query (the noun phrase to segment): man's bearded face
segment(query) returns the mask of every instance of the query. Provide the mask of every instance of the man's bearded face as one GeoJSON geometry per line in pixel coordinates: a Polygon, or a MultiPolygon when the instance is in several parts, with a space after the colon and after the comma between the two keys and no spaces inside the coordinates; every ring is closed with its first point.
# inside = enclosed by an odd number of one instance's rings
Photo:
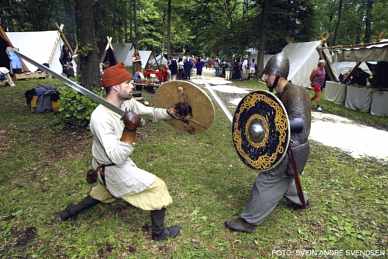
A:
{"type": "Polygon", "coordinates": [[[262,79],[266,84],[270,92],[274,92],[273,91],[275,87],[274,84],[276,77],[277,76],[273,75],[263,74],[262,79]]]}
{"type": "Polygon", "coordinates": [[[126,81],[120,84],[120,89],[119,94],[121,99],[122,98],[123,100],[127,100],[131,98],[134,87],[132,83],[128,81],[126,81]]]}

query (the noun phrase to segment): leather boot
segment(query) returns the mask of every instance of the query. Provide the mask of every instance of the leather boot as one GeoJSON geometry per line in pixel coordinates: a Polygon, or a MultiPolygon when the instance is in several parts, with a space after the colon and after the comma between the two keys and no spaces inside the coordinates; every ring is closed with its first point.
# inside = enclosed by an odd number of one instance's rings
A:
{"type": "Polygon", "coordinates": [[[228,221],[225,221],[224,226],[232,231],[242,232],[251,233],[255,232],[256,226],[252,224],[250,224],[241,218],[240,217],[238,218],[232,219],[228,221]]]}
{"type": "Polygon", "coordinates": [[[68,205],[66,209],[62,211],[57,214],[58,218],[62,221],[65,221],[71,218],[73,218],[77,215],[82,211],[92,207],[101,202],[89,196],[87,196],[77,204],[76,205],[72,204],[68,205]]]}
{"type": "Polygon", "coordinates": [[[151,225],[152,235],[152,240],[159,241],[164,240],[170,237],[175,237],[179,235],[181,227],[179,225],[175,225],[170,227],[164,227],[164,221],[166,209],[164,208],[160,210],[154,210],[150,212],[152,227],[151,225]]]}

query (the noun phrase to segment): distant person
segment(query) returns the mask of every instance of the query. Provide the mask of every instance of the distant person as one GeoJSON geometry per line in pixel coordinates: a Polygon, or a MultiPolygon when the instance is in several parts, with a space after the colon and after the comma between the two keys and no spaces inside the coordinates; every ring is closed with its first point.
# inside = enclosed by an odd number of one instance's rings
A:
{"type": "Polygon", "coordinates": [[[205,64],[201,59],[199,56],[195,65],[196,67],[196,73],[198,76],[202,76],[202,71],[205,64]]]}
{"type": "MultiPolygon", "coordinates": [[[[59,60],[62,66],[62,73],[68,77],[74,77],[74,68],[73,68],[71,52],[70,51],[66,45],[63,45],[61,53],[59,60]]],[[[104,70],[104,67],[103,68],[104,70]]]]}
{"type": "Polygon", "coordinates": [[[134,77],[133,78],[134,82],[140,82],[145,80],[145,76],[144,75],[141,68],[137,67],[137,71],[134,73],[134,77]]]}
{"type": "Polygon", "coordinates": [[[239,80],[243,79],[242,78],[241,75],[241,65],[240,60],[236,59],[233,63],[233,68],[232,79],[239,80]]]}
{"type": "Polygon", "coordinates": [[[15,86],[15,83],[13,81],[9,72],[11,72],[5,67],[0,67],[0,81],[2,80],[6,80],[10,87],[11,85],[11,87],[15,86]]]}
{"type": "Polygon", "coordinates": [[[256,65],[257,67],[255,60],[256,59],[252,59],[252,60],[249,65],[249,79],[255,78],[256,70],[256,65]]]}
{"type": "Polygon", "coordinates": [[[220,76],[221,72],[220,74],[220,62],[218,58],[217,57],[214,61],[215,76],[220,76]]]}
{"type": "Polygon", "coordinates": [[[314,95],[311,99],[312,103],[316,103],[316,110],[320,112],[322,112],[322,107],[321,109],[320,103],[321,93],[325,85],[326,75],[325,66],[326,62],[323,60],[319,60],[317,67],[312,71],[310,75],[311,87],[312,87],[314,91],[314,95]]]}
{"type": "Polygon", "coordinates": [[[184,69],[185,79],[190,80],[191,78],[191,72],[193,65],[192,59],[189,56],[184,62],[184,69]]]}
{"type": "Polygon", "coordinates": [[[169,69],[171,73],[171,80],[176,80],[177,78],[178,71],[178,67],[177,60],[174,58],[172,58],[170,63],[169,65],[169,69]]]}
{"type": "Polygon", "coordinates": [[[156,73],[156,75],[160,83],[168,81],[168,68],[167,64],[161,64],[159,67],[159,68],[156,73]]]}
{"type": "Polygon", "coordinates": [[[177,64],[178,69],[177,78],[179,80],[183,80],[184,78],[184,65],[182,57],[179,57],[177,64]]]}
{"type": "Polygon", "coordinates": [[[231,66],[230,62],[224,62],[225,74],[225,79],[227,80],[231,80],[232,68],[232,64],[231,66]]]}
{"type": "Polygon", "coordinates": [[[243,80],[247,80],[249,76],[249,70],[248,59],[246,59],[248,58],[244,59],[241,65],[242,71],[241,79],[243,80]]]}
{"type": "Polygon", "coordinates": [[[10,61],[10,73],[14,81],[15,79],[16,81],[16,74],[18,74],[22,73],[22,64],[21,60],[17,54],[13,51],[11,47],[7,47],[6,50],[6,52],[10,61]]]}
{"type": "Polygon", "coordinates": [[[143,73],[145,78],[148,79],[152,78],[151,77],[151,74],[155,74],[156,72],[152,69],[151,65],[148,64],[146,67],[146,68],[143,73]]]}

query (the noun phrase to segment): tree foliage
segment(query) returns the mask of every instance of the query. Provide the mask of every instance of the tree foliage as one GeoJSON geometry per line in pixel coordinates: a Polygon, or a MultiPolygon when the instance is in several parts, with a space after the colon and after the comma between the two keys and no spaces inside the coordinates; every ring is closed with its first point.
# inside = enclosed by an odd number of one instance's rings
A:
{"type": "MultiPolygon", "coordinates": [[[[388,7],[388,0],[343,0],[342,18],[338,27],[338,30],[336,38],[336,44],[352,44],[364,42],[365,43],[378,40],[379,35],[384,33],[387,38],[388,28],[388,18],[386,14],[388,7]],[[371,37],[369,41],[366,32],[368,17],[370,20],[371,24],[370,33],[371,37]],[[370,15],[368,15],[368,3],[372,3],[370,15]]],[[[325,1],[313,0],[313,4],[315,13],[314,18],[314,30],[313,35],[318,38],[321,33],[329,32],[332,38],[334,35],[335,24],[338,22],[339,11],[338,6],[340,0],[329,0],[325,1]]]]}
{"type": "MultiPolygon", "coordinates": [[[[371,41],[377,40],[377,35],[385,32],[387,38],[388,19],[386,15],[388,8],[388,0],[276,0],[269,1],[271,6],[266,17],[262,22],[264,0],[99,0],[90,0],[90,8],[94,13],[94,21],[86,26],[92,26],[95,32],[95,39],[97,47],[96,52],[99,56],[106,43],[106,36],[111,36],[115,42],[128,42],[137,39],[137,48],[153,50],[158,53],[165,52],[170,49],[171,54],[179,54],[188,53],[198,55],[217,55],[223,57],[232,57],[232,55],[243,55],[247,48],[257,48],[262,40],[265,47],[265,52],[270,53],[278,52],[287,42],[317,40],[322,33],[329,32],[332,38],[337,30],[335,42],[339,44],[351,44],[365,41],[366,36],[371,35],[371,41]],[[171,24],[167,21],[171,11],[171,24]],[[339,11],[339,5],[342,1],[342,12],[339,11]],[[370,30],[366,27],[370,23],[370,30]]],[[[86,24],[76,24],[77,5],[75,0],[3,0],[0,12],[0,23],[6,30],[15,31],[43,30],[56,29],[55,23],[65,23],[65,32],[74,46],[76,38],[81,39],[80,31],[85,31],[80,28],[86,24]]]]}

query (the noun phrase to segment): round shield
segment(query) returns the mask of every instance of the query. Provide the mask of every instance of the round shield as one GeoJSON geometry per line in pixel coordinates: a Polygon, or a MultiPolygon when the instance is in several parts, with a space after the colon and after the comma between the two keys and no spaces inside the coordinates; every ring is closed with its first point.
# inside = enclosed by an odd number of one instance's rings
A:
{"type": "Polygon", "coordinates": [[[190,105],[191,109],[191,114],[188,119],[184,121],[173,119],[166,121],[176,129],[180,131],[185,131],[191,134],[195,134],[204,131],[210,127],[214,119],[215,110],[212,102],[205,91],[188,81],[175,80],[173,81],[169,81],[161,85],[152,99],[152,104],[156,107],[168,108],[173,106],[178,103],[186,103],[190,105]]]}
{"type": "Polygon", "coordinates": [[[244,97],[238,105],[233,118],[232,134],[234,146],[238,154],[244,163],[252,168],[261,171],[266,171],[274,167],[281,162],[286,154],[290,139],[290,131],[287,113],[281,101],[274,95],[266,91],[260,90],[251,93],[244,97]]]}

